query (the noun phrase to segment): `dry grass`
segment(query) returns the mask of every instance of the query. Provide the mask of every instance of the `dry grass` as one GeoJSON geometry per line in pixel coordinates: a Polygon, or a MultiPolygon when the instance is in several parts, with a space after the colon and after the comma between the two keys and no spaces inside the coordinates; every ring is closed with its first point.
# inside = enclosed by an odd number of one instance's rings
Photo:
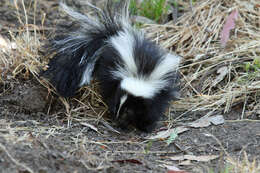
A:
{"type": "Polygon", "coordinates": [[[183,79],[183,92],[182,99],[175,103],[174,107],[180,111],[215,110],[223,110],[227,113],[234,105],[241,104],[245,104],[244,115],[249,116],[258,103],[258,94],[260,90],[260,71],[259,67],[256,71],[244,71],[245,63],[253,64],[253,62],[260,59],[260,10],[258,1],[251,1],[249,5],[247,1],[234,0],[228,1],[220,1],[208,0],[199,2],[190,11],[185,13],[176,24],[170,23],[163,25],[151,25],[146,27],[145,30],[149,31],[149,36],[152,37],[163,46],[174,51],[183,56],[183,64],[181,68],[183,79]],[[236,23],[236,27],[226,48],[224,50],[220,44],[220,34],[226,18],[234,8],[239,10],[239,17],[236,23]],[[227,71],[222,81],[217,80],[219,74],[216,72],[221,68],[227,71]]]}
{"type": "MultiPolygon", "coordinates": [[[[181,55],[183,59],[181,70],[182,78],[182,98],[174,102],[173,107],[175,110],[183,112],[208,110],[210,114],[217,110],[230,111],[234,105],[243,105],[243,112],[240,119],[249,118],[254,113],[259,113],[260,69],[253,69],[245,70],[246,62],[253,66],[255,61],[260,58],[260,6],[257,0],[250,1],[242,0],[221,0],[217,1],[213,0],[200,1],[181,17],[177,23],[169,23],[162,25],[148,25],[143,29],[149,32],[148,36],[152,38],[163,46],[181,55]],[[236,27],[226,48],[222,48],[220,44],[220,33],[226,18],[234,8],[239,10],[239,17],[236,23],[236,27]],[[217,80],[219,75],[217,72],[219,68],[226,69],[226,73],[222,80],[217,80]]],[[[15,79],[20,78],[27,79],[33,76],[50,91],[53,91],[52,87],[43,80],[38,78],[38,74],[41,69],[46,68],[49,57],[44,57],[40,55],[39,51],[42,44],[42,40],[46,40],[45,35],[39,30],[44,26],[38,26],[34,23],[30,24],[26,17],[29,12],[35,15],[35,7],[28,12],[22,0],[21,3],[15,5],[19,22],[21,26],[18,32],[10,32],[11,41],[16,45],[14,49],[4,50],[0,48],[0,82],[4,83],[7,78],[15,79]]],[[[82,88],[78,97],[70,100],[60,98],[65,107],[69,127],[72,120],[79,121],[83,121],[83,114],[98,120],[106,113],[107,108],[98,92],[97,81],[93,85],[82,88]]],[[[247,158],[243,162],[229,158],[227,160],[234,168],[235,172],[258,172],[257,161],[249,162],[247,158]]],[[[183,5],[189,7],[188,3],[183,5]]]]}
{"type": "Polygon", "coordinates": [[[229,157],[226,160],[228,167],[227,165],[226,169],[225,169],[227,173],[245,173],[256,173],[260,172],[260,164],[254,159],[253,161],[249,161],[248,157],[246,153],[244,153],[244,156],[240,159],[236,159],[229,157]]]}
{"type": "MultiPolygon", "coordinates": [[[[164,25],[149,25],[144,28],[149,33],[148,36],[153,38],[163,46],[180,54],[183,58],[181,70],[182,76],[182,99],[174,103],[174,109],[179,111],[216,110],[223,110],[227,112],[235,105],[240,104],[244,104],[244,111],[243,116],[247,117],[259,108],[257,107],[260,87],[260,69],[245,71],[246,62],[253,65],[256,60],[260,59],[260,32],[259,28],[260,24],[260,11],[258,1],[253,1],[249,4],[245,1],[231,0],[233,1],[217,1],[209,0],[199,2],[181,17],[178,22],[174,24],[170,22],[164,25]],[[234,8],[239,10],[239,17],[236,23],[236,27],[226,48],[222,48],[219,42],[221,29],[226,18],[234,8]],[[222,80],[218,80],[218,69],[222,68],[226,71],[222,80]]],[[[20,15],[25,17],[28,12],[22,2],[20,6],[15,3],[18,19],[22,27],[20,29],[17,36],[10,31],[10,35],[17,46],[16,50],[1,53],[1,72],[11,71],[14,77],[21,74],[25,77],[32,73],[36,78],[41,68],[45,68],[49,58],[40,56],[38,50],[42,45],[42,41],[46,38],[38,31],[39,27],[34,24],[29,24],[27,18],[21,19],[20,15]]],[[[90,87],[86,87],[82,90],[83,94],[79,99],[79,103],[83,104],[85,107],[89,106],[89,96],[91,96],[91,102],[97,106],[101,103],[103,111],[107,109],[98,94],[96,84],[90,87]]],[[[35,13],[35,10],[31,10],[30,13],[35,13]]],[[[188,3],[183,5],[189,7],[188,3]]],[[[67,106],[67,113],[69,111],[67,106]]]]}
{"type": "MultiPolygon", "coordinates": [[[[36,79],[51,92],[55,93],[55,89],[45,80],[40,78],[39,74],[42,69],[46,69],[48,62],[51,57],[47,57],[42,55],[41,51],[46,51],[42,49],[47,36],[41,31],[45,30],[44,23],[45,18],[41,19],[42,26],[38,26],[35,24],[36,16],[37,1],[34,1],[34,4],[29,4],[34,7],[26,8],[24,1],[14,1],[15,2],[13,5],[16,11],[17,15],[17,19],[20,24],[20,28],[14,32],[8,31],[11,38],[10,40],[6,39],[7,43],[7,47],[3,47],[3,49],[0,49],[0,71],[2,75],[0,79],[3,78],[0,82],[5,82],[5,79],[19,79],[26,80],[32,77],[32,76],[36,79]],[[28,23],[27,17],[30,12],[30,16],[34,16],[34,23],[32,24],[28,23]],[[8,46],[13,44],[13,47],[8,46]]],[[[63,103],[66,110],[66,114],[68,118],[68,124],[69,126],[73,117],[78,121],[78,116],[83,114],[94,117],[100,119],[103,115],[106,112],[107,108],[97,91],[98,89],[98,82],[93,82],[92,86],[87,86],[81,89],[80,96],[69,100],[60,97],[61,102],[63,103]],[[72,104],[77,106],[71,107],[72,104]]]]}
{"type": "MultiPolygon", "coordinates": [[[[27,10],[23,1],[21,3],[17,3],[17,1],[14,1],[14,10],[16,10],[17,15],[17,19],[20,24],[20,28],[15,31],[9,31],[9,36],[11,37],[11,41],[6,39],[7,46],[0,49],[0,69],[3,79],[8,77],[5,75],[9,75],[9,79],[11,78],[15,79],[17,76],[22,77],[25,79],[28,79],[30,74],[36,77],[41,69],[44,65],[44,63],[41,59],[41,57],[38,51],[42,45],[41,41],[43,37],[38,31],[39,27],[34,24],[29,24],[27,16],[27,10]],[[25,16],[23,20],[20,16],[25,16]],[[21,15],[21,11],[23,12],[21,15]]],[[[37,2],[35,1],[35,7],[37,2]]]]}

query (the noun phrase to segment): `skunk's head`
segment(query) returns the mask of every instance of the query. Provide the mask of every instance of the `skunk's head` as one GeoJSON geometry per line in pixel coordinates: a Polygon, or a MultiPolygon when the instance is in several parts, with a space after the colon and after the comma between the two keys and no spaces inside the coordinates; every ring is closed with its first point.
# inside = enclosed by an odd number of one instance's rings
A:
{"type": "Polygon", "coordinates": [[[138,129],[148,132],[152,130],[156,122],[164,112],[170,100],[173,98],[176,91],[178,80],[178,68],[180,61],[180,57],[166,52],[155,43],[146,39],[143,33],[134,29],[124,29],[114,36],[107,40],[107,46],[101,55],[98,68],[97,69],[98,73],[97,77],[100,82],[104,97],[108,104],[113,117],[119,122],[120,126],[124,128],[129,124],[135,125],[138,129]]]}
{"type": "Polygon", "coordinates": [[[133,96],[132,94],[128,93],[126,94],[122,95],[119,100],[114,113],[114,116],[120,127],[124,129],[128,127],[129,125],[130,124],[142,131],[149,132],[151,132],[154,128],[156,124],[157,119],[158,120],[165,110],[165,106],[169,105],[168,104],[167,102],[169,98],[168,99],[164,98],[169,96],[158,96],[150,99],[146,98],[133,96]],[[167,100],[162,100],[162,99],[166,99],[167,100]]]}

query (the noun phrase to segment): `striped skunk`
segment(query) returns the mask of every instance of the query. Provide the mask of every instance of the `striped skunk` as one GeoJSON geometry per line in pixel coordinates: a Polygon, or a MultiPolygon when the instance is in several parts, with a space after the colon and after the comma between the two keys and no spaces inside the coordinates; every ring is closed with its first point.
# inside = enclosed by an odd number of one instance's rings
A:
{"type": "Polygon", "coordinates": [[[151,132],[169,104],[169,101],[175,97],[178,92],[178,68],[181,57],[168,53],[156,44],[145,37],[144,33],[131,26],[128,9],[129,9],[129,0],[122,0],[115,2],[108,0],[104,9],[104,11],[88,3],[94,10],[96,15],[94,19],[73,10],[61,2],[60,5],[64,11],[78,23],[80,27],[73,32],[63,33],[58,33],[49,44],[49,51],[54,54],[48,65],[48,69],[42,73],[43,77],[47,78],[56,89],[59,94],[64,97],[72,97],[81,86],[89,84],[94,76],[100,83],[101,94],[108,107],[112,119],[116,120],[121,128],[126,128],[130,124],[142,131],[151,132]]]}

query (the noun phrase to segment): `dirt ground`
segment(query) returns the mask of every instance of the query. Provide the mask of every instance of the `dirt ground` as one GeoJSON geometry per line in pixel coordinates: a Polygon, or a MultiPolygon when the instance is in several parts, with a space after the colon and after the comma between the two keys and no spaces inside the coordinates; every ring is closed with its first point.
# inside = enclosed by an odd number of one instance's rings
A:
{"type": "MultiPolygon", "coordinates": [[[[253,159],[260,160],[260,125],[259,116],[253,116],[246,120],[240,120],[242,112],[243,105],[239,105],[230,112],[226,114],[217,112],[225,117],[225,123],[221,125],[212,125],[208,127],[200,128],[190,128],[186,132],[179,134],[177,138],[169,145],[163,140],[146,140],[147,134],[142,133],[134,129],[126,132],[119,129],[107,118],[98,118],[89,113],[80,115],[75,118],[67,117],[65,107],[58,98],[49,94],[47,89],[31,76],[29,80],[15,79],[4,79],[4,82],[0,84],[0,172],[21,173],[33,172],[46,173],[66,172],[70,173],[99,172],[167,172],[167,165],[171,166],[175,165],[182,170],[189,172],[220,172],[224,170],[228,164],[227,157],[243,160],[245,152],[251,162],[253,159]],[[209,160],[205,162],[197,160],[177,160],[175,161],[171,158],[185,155],[206,156],[215,155],[219,156],[215,159],[209,160]],[[120,134],[114,130],[115,128],[120,134]]],[[[8,35],[8,30],[13,30],[19,27],[15,13],[13,8],[8,5],[9,0],[1,0],[0,5],[0,35],[8,35]]],[[[44,0],[39,4],[40,13],[46,12],[45,24],[51,30],[56,22],[57,15],[53,9],[57,7],[57,3],[50,1],[44,0]]],[[[184,125],[187,123],[192,122],[204,116],[207,112],[192,112],[186,113],[173,111],[170,113],[172,120],[182,114],[183,121],[179,121],[173,126],[184,125]]],[[[163,121],[159,123],[161,127],[165,126],[163,121]]],[[[174,105],[173,103],[170,110],[174,110],[174,105]]],[[[154,133],[160,131],[156,129],[154,133]]]]}

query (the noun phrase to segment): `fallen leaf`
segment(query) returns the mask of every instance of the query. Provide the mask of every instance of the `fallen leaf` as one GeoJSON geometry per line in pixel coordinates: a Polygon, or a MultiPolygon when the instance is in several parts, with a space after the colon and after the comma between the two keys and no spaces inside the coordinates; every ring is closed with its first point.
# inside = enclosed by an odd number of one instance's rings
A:
{"type": "Polygon", "coordinates": [[[178,161],[182,161],[187,160],[191,161],[206,162],[213,160],[219,157],[218,155],[206,155],[202,156],[188,155],[182,155],[184,156],[180,156],[170,157],[171,160],[178,161]]]}
{"type": "Polygon", "coordinates": [[[151,139],[149,140],[158,139],[163,139],[167,138],[171,136],[171,134],[176,133],[176,134],[180,134],[190,129],[180,126],[182,127],[173,128],[175,129],[170,129],[158,132],[156,135],[145,138],[147,139],[151,139]]]}
{"type": "Polygon", "coordinates": [[[104,150],[108,149],[107,148],[107,147],[103,145],[99,146],[104,150]]]}
{"type": "Polygon", "coordinates": [[[184,155],[180,155],[182,156],[178,156],[170,157],[171,160],[177,161],[181,161],[185,160],[184,155]]]}
{"type": "Polygon", "coordinates": [[[225,124],[224,123],[225,121],[223,115],[218,115],[210,117],[209,118],[211,123],[215,125],[225,124]]]}
{"type": "Polygon", "coordinates": [[[0,34],[0,50],[4,51],[4,52],[8,50],[15,49],[17,49],[17,47],[16,43],[12,42],[9,41],[11,40],[6,39],[2,36],[0,34]]]}
{"type": "Polygon", "coordinates": [[[174,166],[170,165],[172,166],[168,165],[164,165],[168,170],[175,171],[180,171],[180,169],[178,167],[174,166]]]}
{"type": "Polygon", "coordinates": [[[189,173],[185,171],[176,171],[168,170],[168,173],[189,173]]]}
{"type": "Polygon", "coordinates": [[[190,160],[201,162],[207,162],[215,159],[219,157],[218,155],[209,155],[199,156],[189,155],[185,155],[185,159],[190,160]]]}
{"type": "Polygon", "coordinates": [[[181,170],[177,167],[176,166],[164,165],[168,170],[168,173],[188,173],[188,172],[181,170]]]}
{"type": "Polygon", "coordinates": [[[178,164],[181,166],[187,166],[192,165],[191,160],[186,160],[181,162],[178,164]]]}
{"type": "Polygon", "coordinates": [[[238,10],[234,10],[227,18],[225,23],[223,27],[223,29],[220,36],[221,38],[221,46],[224,47],[225,47],[227,42],[229,39],[230,35],[230,31],[235,28],[235,21],[237,20],[238,16],[238,10]]]}
{"type": "Polygon", "coordinates": [[[188,126],[196,128],[206,127],[210,126],[211,123],[210,122],[208,118],[209,117],[203,117],[191,123],[188,123],[188,126]]]}
{"type": "Polygon", "coordinates": [[[212,86],[216,86],[218,83],[222,81],[229,72],[229,68],[226,66],[222,66],[224,67],[219,68],[217,72],[219,74],[213,82],[212,86]]]}
{"type": "Polygon", "coordinates": [[[170,145],[178,136],[178,135],[177,131],[173,131],[170,135],[168,139],[167,140],[167,145],[170,145]]]}
{"type": "Polygon", "coordinates": [[[225,120],[224,119],[223,115],[217,115],[213,116],[209,116],[211,117],[205,116],[191,123],[186,124],[190,127],[198,128],[207,127],[211,125],[211,124],[218,125],[223,124],[225,120]]]}
{"type": "Polygon", "coordinates": [[[86,123],[81,123],[81,125],[88,127],[95,131],[99,133],[98,129],[94,126],[90,124],[86,123]]]}

